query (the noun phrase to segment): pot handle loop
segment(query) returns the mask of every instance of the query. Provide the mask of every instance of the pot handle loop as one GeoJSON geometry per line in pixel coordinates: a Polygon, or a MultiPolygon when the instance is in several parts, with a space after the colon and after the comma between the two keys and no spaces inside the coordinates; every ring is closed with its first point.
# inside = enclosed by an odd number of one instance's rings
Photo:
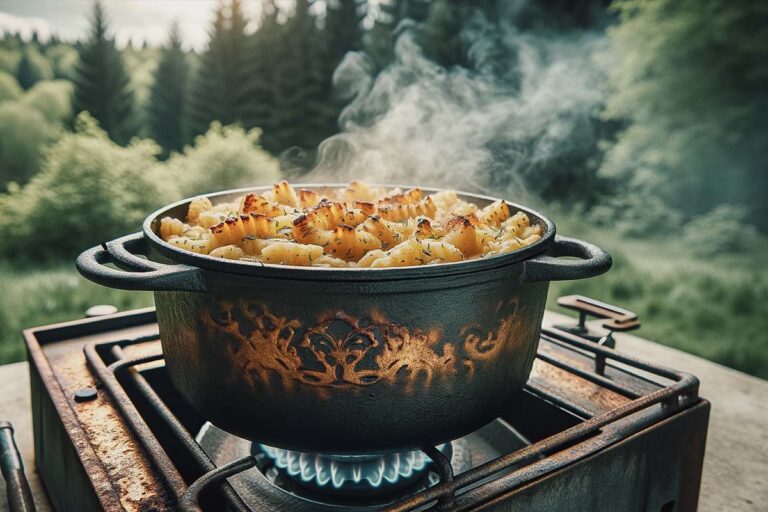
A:
{"type": "Polygon", "coordinates": [[[552,281],[582,279],[600,275],[608,271],[612,264],[611,256],[604,250],[590,243],[572,238],[564,237],[557,235],[553,244],[545,253],[525,261],[523,277],[526,282],[552,281]],[[561,257],[570,257],[578,259],[561,259],[561,257]]]}
{"type": "Polygon", "coordinates": [[[146,252],[147,248],[143,233],[138,232],[86,250],[77,258],[76,265],[78,271],[86,278],[104,286],[130,290],[165,291],[206,291],[202,270],[196,267],[180,264],[163,264],[136,256],[146,252]],[[113,262],[117,269],[106,265],[113,262]]]}

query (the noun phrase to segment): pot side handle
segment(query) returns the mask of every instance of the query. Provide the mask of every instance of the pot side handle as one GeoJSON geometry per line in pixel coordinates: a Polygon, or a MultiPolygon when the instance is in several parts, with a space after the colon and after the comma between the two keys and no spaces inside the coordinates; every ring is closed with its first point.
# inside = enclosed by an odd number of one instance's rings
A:
{"type": "Polygon", "coordinates": [[[138,232],[92,248],[85,251],[76,259],[77,270],[86,278],[99,284],[110,287],[129,290],[166,291],[188,291],[199,292],[206,291],[202,270],[196,267],[180,264],[169,265],[148,260],[135,255],[146,253],[146,241],[142,232],[138,232]],[[118,268],[108,267],[107,263],[114,263],[118,268]]]}
{"type": "Polygon", "coordinates": [[[529,282],[571,280],[587,278],[597,276],[606,272],[611,268],[612,262],[611,256],[604,250],[590,243],[572,238],[564,237],[557,235],[553,244],[547,252],[534,257],[524,262],[523,280],[529,282]],[[578,259],[561,259],[561,257],[573,257],[578,259]]]}

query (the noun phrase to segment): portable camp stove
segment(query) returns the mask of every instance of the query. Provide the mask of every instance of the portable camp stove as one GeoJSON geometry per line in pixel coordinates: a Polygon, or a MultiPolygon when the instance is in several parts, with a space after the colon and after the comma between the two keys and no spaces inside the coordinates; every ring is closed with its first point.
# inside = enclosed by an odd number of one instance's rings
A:
{"type": "MultiPolygon", "coordinates": [[[[509,412],[476,432],[447,444],[404,453],[344,456],[293,452],[250,442],[220,430],[195,413],[172,386],[164,365],[153,309],[147,309],[27,330],[25,335],[30,354],[36,465],[56,510],[161,511],[168,510],[305,511],[346,510],[558,510],[686,512],[696,510],[710,404],[699,397],[696,377],[624,356],[609,348],[613,336],[595,336],[582,325],[543,329],[537,359],[526,388],[510,401],[509,412]]],[[[614,330],[627,330],[640,324],[630,312],[586,298],[563,298],[566,307],[607,319],[605,325],[614,330]]]]}

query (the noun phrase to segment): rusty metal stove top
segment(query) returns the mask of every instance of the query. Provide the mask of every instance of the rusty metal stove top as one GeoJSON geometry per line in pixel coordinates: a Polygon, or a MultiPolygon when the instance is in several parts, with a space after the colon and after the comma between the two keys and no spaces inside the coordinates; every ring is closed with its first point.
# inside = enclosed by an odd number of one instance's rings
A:
{"type": "MultiPolygon", "coordinates": [[[[456,474],[440,451],[425,446],[439,480],[434,486],[398,496],[381,510],[523,510],[687,511],[696,509],[710,404],[699,397],[696,377],[626,357],[606,347],[610,339],[596,341],[575,329],[544,329],[532,375],[510,410],[526,410],[524,417],[504,416],[464,439],[471,455],[471,467],[456,474]]],[[[206,422],[186,405],[170,383],[164,367],[153,308],[32,329],[24,332],[30,355],[36,464],[56,510],[158,511],[171,510],[339,510],[334,507],[313,505],[272,485],[259,484],[258,470],[251,454],[221,455],[199,445],[194,438],[206,422]]]]}

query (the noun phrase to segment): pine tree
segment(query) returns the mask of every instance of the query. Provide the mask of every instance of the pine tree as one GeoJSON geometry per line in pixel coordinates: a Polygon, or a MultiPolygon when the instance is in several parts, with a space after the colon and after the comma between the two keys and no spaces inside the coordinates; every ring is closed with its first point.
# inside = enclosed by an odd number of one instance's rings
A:
{"type": "Polygon", "coordinates": [[[279,61],[283,58],[281,50],[285,50],[282,40],[285,33],[284,26],[278,23],[278,10],[273,0],[264,0],[258,25],[258,29],[250,36],[248,56],[244,68],[246,77],[242,100],[242,113],[244,125],[248,128],[259,128],[263,130],[261,142],[266,149],[273,151],[269,135],[273,132],[273,114],[275,110],[275,70],[279,61]]]}
{"type": "MultiPolygon", "coordinates": [[[[494,13],[495,3],[488,0],[437,0],[430,5],[427,17],[420,28],[419,41],[427,57],[445,67],[449,67],[458,65],[468,67],[470,63],[467,46],[462,37],[462,30],[468,21],[481,14],[485,14],[491,23],[495,18],[494,13]]],[[[493,34],[486,35],[486,40],[490,40],[493,34]]]]}
{"type": "Polygon", "coordinates": [[[271,133],[265,133],[264,146],[277,154],[293,146],[312,151],[323,139],[323,117],[318,110],[324,108],[322,57],[322,48],[316,21],[310,10],[310,0],[296,0],[294,14],[285,22],[285,35],[282,39],[282,55],[275,68],[274,97],[274,111],[272,116],[271,133]]]}
{"type": "Polygon", "coordinates": [[[186,128],[188,138],[205,132],[212,121],[219,121],[223,124],[230,124],[241,120],[241,102],[245,94],[245,73],[249,43],[249,39],[245,32],[247,21],[243,13],[241,0],[231,0],[228,9],[223,2],[218,5],[214,22],[212,26],[208,48],[200,57],[200,64],[191,90],[186,128]]]}
{"type": "Polygon", "coordinates": [[[135,132],[134,103],[134,96],[129,77],[120,54],[111,38],[107,34],[107,24],[104,9],[98,0],[94,4],[90,38],[78,47],[79,61],[76,67],[76,77],[74,81],[73,112],[77,114],[83,111],[87,111],[98,120],[101,126],[115,142],[125,144],[135,132]]]}
{"type": "Polygon", "coordinates": [[[53,78],[53,71],[51,66],[47,59],[41,55],[34,45],[29,45],[24,50],[18,64],[16,74],[17,81],[25,90],[30,88],[39,81],[53,78]]]}
{"type": "Polygon", "coordinates": [[[162,146],[166,157],[170,151],[179,151],[183,148],[184,140],[182,121],[187,97],[187,84],[190,73],[188,58],[183,50],[178,24],[174,23],[171,27],[168,46],[164,48],[154,75],[154,82],[151,88],[148,111],[151,136],[162,146]]]}
{"type": "Polygon", "coordinates": [[[365,49],[378,68],[382,69],[394,59],[394,48],[396,40],[396,30],[402,21],[407,18],[420,22],[427,17],[429,10],[429,0],[383,0],[379,2],[378,11],[373,26],[365,36],[365,49]]]}
{"type": "Polygon", "coordinates": [[[320,97],[321,103],[316,110],[317,120],[318,137],[323,139],[335,133],[338,129],[338,119],[345,104],[343,100],[348,98],[338,98],[333,87],[333,76],[336,69],[348,52],[362,50],[363,28],[363,20],[366,15],[367,4],[358,0],[336,0],[335,2],[327,1],[326,6],[325,21],[324,26],[320,34],[322,40],[320,48],[324,52],[318,62],[321,74],[320,79],[320,97]]]}
{"type": "Polygon", "coordinates": [[[19,61],[16,72],[16,77],[19,84],[22,88],[26,90],[30,88],[38,81],[38,77],[35,75],[30,57],[30,51],[28,49],[22,53],[22,57],[19,61]]]}
{"type": "Polygon", "coordinates": [[[360,49],[362,45],[362,36],[363,32],[362,21],[366,14],[366,3],[359,0],[328,0],[326,6],[325,24],[323,32],[332,68],[335,68],[347,52],[360,49]]]}

